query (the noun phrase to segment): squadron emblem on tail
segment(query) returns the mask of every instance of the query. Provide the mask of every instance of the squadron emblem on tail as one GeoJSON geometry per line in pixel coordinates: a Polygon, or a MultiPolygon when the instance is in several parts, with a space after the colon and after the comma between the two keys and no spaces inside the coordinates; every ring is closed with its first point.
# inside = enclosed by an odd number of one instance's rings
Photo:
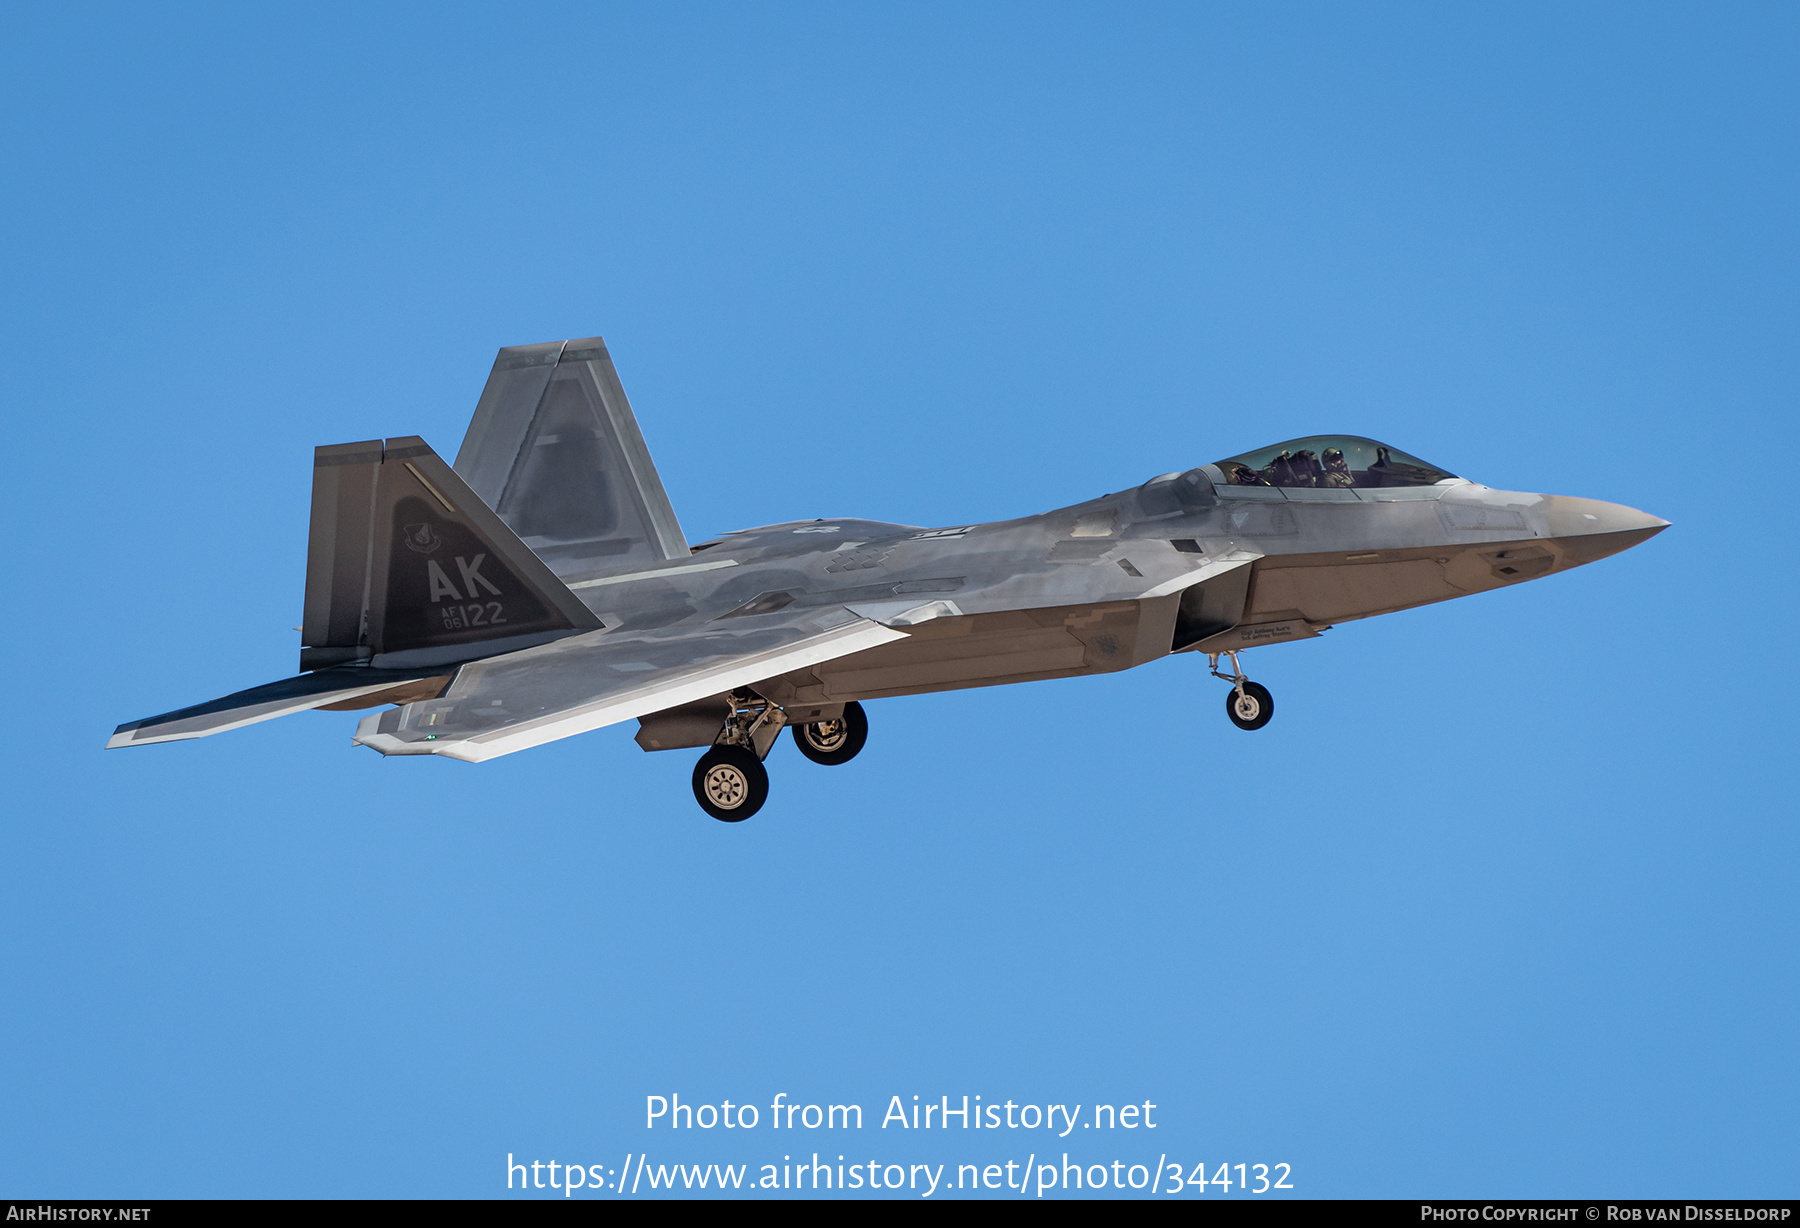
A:
{"type": "Polygon", "coordinates": [[[429,554],[437,550],[442,545],[442,540],[431,523],[419,523],[404,526],[403,539],[407,548],[419,553],[429,554]]]}

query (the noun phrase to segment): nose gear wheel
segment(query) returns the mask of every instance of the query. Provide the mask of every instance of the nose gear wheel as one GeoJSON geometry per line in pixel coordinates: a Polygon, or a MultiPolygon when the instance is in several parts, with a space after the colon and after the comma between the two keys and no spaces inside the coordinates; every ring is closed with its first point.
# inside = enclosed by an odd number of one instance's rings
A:
{"type": "Polygon", "coordinates": [[[1245,681],[1241,687],[1226,694],[1228,716],[1238,728],[1248,730],[1259,729],[1268,723],[1273,714],[1273,702],[1269,691],[1257,683],[1245,681]]]}
{"type": "Polygon", "coordinates": [[[1214,676],[1233,683],[1233,689],[1226,695],[1226,708],[1229,719],[1240,729],[1249,730],[1261,729],[1272,719],[1274,708],[1272,696],[1266,688],[1250,680],[1244,675],[1236,651],[1210,655],[1211,671],[1214,676]],[[1229,657],[1234,671],[1230,674],[1222,673],[1218,667],[1220,656],[1229,657]]]}

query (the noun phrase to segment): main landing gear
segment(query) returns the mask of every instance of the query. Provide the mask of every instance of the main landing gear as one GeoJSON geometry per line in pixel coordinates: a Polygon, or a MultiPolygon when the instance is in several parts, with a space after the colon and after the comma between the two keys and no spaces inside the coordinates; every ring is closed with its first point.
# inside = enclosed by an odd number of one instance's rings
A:
{"type": "Polygon", "coordinates": [[[701,759],[693,772],[693,788],[700,805],[711,816],[724,822],[739,822],[752,816],[766,800],[769,786],[768,775],[760,759],[749,749],[739,746],[714,746],[701,759]]]}
{"type": "Polygon", "coordinates": [[[833,766],[848,762],[862,749],[867,739],[868,723],[861,704],[853,701],[846,704],[841,718],[791,726],[794,740],[801,753],[810,760],[821,765],[833,766]]]}
{"type": "MultiPolygon", "coordinates": [[[[739,822],[754,815],[768,798],[769,778],[763,762],[788,719],[781,707],[752,694],[731,694],[732,711],[716,743],[704,754],[694,769],[692,784],[697,802],[708,815],[724,822],[739,822]]],[[[844,764],[856,755],[866,743],[868,722],[860,703],[847,702],[840,718],[792,725],[793,739],[803,755],[814,762],[826,765],[844,764]]]]}
{"type": "Polygon", "coordinates": [[[1228,692],[1226,706],[1228,717],[1239,729],[1254,730],[1264,727],[1273,716],[1274,706],[1271,694],[1265,687],[1249,680],[1244,674],[1236,652],[1228,651],[1221,654],[1209,654],[1213,676],[1234,683],[1232,691],[1228,692]],[[1221,673],[1218,667],[1221,655],[1229,658],[1233,669],[1233,674],[1221,673]]]}

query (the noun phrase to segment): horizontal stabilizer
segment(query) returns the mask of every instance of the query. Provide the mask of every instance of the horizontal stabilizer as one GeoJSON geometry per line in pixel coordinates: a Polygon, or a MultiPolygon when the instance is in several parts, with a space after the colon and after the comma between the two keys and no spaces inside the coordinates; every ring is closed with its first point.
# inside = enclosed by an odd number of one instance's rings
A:
{"type": "Polygon", "coordinates": [[[203,737],[300,711],[329,706],[360,707],[430,698],[450,682],[447,674],[428,677],[429,671],[383,670],[363,668],[321,670],[238,692],[203,704],[120,725],[107,743],[107,749],[203,737]]]}

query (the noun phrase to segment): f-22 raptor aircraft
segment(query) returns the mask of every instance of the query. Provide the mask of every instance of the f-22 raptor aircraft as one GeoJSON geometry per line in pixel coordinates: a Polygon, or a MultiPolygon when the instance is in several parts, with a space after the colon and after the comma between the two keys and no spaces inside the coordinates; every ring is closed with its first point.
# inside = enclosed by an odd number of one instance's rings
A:
{"type": "Polygon", "coordinates": [[[452,468],[418,436],[354,442],[316,449],[299,676],[118,727],[109,748],[201,737],[298,711],[393,708],[362,718],[353,741],[387,755],[438,755],[476,763],[635,717],[642,749],[706,748],[693,773],[693,793],[708,815],[733,823],[756,813],[768,795],[764,761],[784,725],[805,757],[828,766],[854,758],[868,735],[862,700],[1116,671],[1176,653],[1200,653],[1224,682],[1227,717],[1242,730],[1261,729],[1274,713],[1270,691],[1244,676],[1240,651],[1319,635],[1330,626],[1519,583],[1600,559],[1645,541],[1669,522],[1625,506],[1579,498],[1495,490],[1451,474],[1388,445],[1352,435],[1297,439],[1148,480],[1131,489],[1018,520],[930,528],[839,517],[739,530],[690,547],[683,535],[601,338],[502,348],[452,468]]]}

